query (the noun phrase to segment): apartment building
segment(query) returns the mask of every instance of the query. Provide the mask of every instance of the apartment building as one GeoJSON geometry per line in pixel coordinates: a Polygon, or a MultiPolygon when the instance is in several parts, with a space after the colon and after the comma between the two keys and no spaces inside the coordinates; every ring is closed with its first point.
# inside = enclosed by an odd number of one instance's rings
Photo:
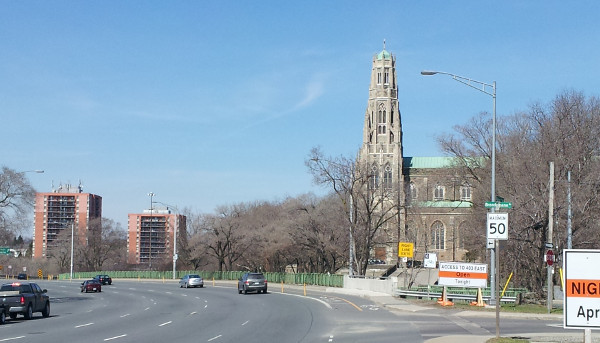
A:
{"type": "Polygon", "coordinates": [[[174,247],[174,243],[182,237],[185,238],[186,228],[186,216],[174,213],[167,207],[160,208],[156,207],[151,209],[145,210],[140,214],[128,214],[128,237],[127,241],[128,257],[128,263],[133,264],[147,265],[151,269],[159,266],[173,259],[174,247]]]}
{"type": "Polygon", "coordinates": [[[87,245],[87,239],[91,221],[102,219],[102,197],[91,193],[84,193],[82,185],[74,186],[66,184],[46,193],[36,193],[34,214],[33,258],[51,257],[53,252],[60,248],[64,243],[65,239],[70,239],[72,231],[76,238],[75,244],[87,245]]]}

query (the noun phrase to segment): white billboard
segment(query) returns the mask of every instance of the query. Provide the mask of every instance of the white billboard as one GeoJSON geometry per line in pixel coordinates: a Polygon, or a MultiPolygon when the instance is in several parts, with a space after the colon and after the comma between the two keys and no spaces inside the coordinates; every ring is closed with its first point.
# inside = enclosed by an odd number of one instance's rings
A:
{"type": "Polygon", "coordinates": [[[568,249],[563,251],[563,259],[564,281],[565,286],[564,293],[564,303],[563,316],[565,329],[582,329],[600,328],[600,271],[597,266],[600,265],[600,250],[590,250],[568,249]]]}
{"type": "Polygon", "coordinates": [[[467,287],[476,288],[483,288],[487,287],[487,264],[473,263],[449,262],[440,262],[439,267],[438,284],[445,286],[467,287]]]}

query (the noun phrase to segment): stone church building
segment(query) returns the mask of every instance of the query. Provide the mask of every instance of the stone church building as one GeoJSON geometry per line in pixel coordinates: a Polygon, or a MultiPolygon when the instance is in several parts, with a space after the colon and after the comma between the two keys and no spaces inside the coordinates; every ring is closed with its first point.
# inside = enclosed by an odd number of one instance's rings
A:
{"type": "Polygon", "coordinates": [[[435,253],[438,261],[464,261],[466,252],[462,233],[466,230],[472,207],[472,186],[458,176],[453,167],[453,157],[409,157],[403,155],[402,124],[398,98],[398,85],[395,56],[385,50],[385,43],[383,50],[373,56],[368,102],[364,120],[363,143],[358,156],[360,163],[368,167],[374,177],[369,189],[380,187],[392,189],[395,195],[390,197],[390,201],[401,202],[398,207],[400,212],[395,223],[388,224],[389,229],[381,230],[388,236],[379,243],[372,252],[372,256],[389,264],[398,262],[398,242],[414,243],[414,261],[405,261],[418,266],[426,253],[435,253]]]}

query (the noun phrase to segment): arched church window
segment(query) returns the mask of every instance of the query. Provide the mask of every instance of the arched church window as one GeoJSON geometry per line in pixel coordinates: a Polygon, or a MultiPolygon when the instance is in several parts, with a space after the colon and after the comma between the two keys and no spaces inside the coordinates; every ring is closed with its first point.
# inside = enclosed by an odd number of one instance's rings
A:
{"type": "Polygon", "coordinates": [[[436,185],[434,191],[434,200],[436,201],[440,201],[444,200],[444,193],[445,189],[444,186],[438,185],[436,185]]]}
{"type": "Polygon", "coordinates": [[[461,186],[460,191],[460,200],[463,201],[471,201],[471,186],[468,184],[464,184],[466,185],[461,186]]]}
{"type": "Polygon", "coordinates": [[[384,104],[380,104],[379,106],[378,113],[378,134],[385,134],[387,130],[386,127],[387,124],[386,119],[386,112],[384,104]]]}
{"type": "Polygon", "coordinates": [[[409,187],[410,193],[410,199],[415,200],[417,200],[418,196],[417,186],[413,183],[415,182],[411,182],[409,187]]]}
{"type": "Polygon", "coordinates": [[[371,174],[369,178],[369,187],[372,189],[376,189],[379,185],[379,170],[377,166],[378,165],[373,164],[371,168],[371,174]]]}
{"type": "Polygon", "coordinates": [[[434,222],[431,228],[431,247],[436,250],[445,250],[445,230],[444,225],[439,221],[435,221],[437,222],[434,222]]]}
{"type": "Polygon", "coordinates": [[[383,177],[384,187],[386,189],[392,189],[392,180],[393,182],[392,175],[392,169],[390,165],[391,164],[386,164],[385,168],[384,169],[384,179],[383,177]]]}

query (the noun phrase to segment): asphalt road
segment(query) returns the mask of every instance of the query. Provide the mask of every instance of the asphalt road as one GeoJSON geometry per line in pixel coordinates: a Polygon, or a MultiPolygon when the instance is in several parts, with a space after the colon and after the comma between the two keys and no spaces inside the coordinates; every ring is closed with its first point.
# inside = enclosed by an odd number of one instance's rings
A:
{"type": "Polygon", "coordinates": [[[419,332],[408,323],[399,322],[398,317],[366,299],[359,297],[318,294],[304,296],[302,289],[287,290],[283,293],[275,286],[266,294],[239,295],[234,284],[213,285],[209,283],[203,288],[185,289],[172,282],[114,280],[112,286],[104,285],[102,293],[81,293],[79,289],[80,281],[40,281],[40,286],[47,289],[51,300],[51,316],[45,319],[37,312],[31,321],[19,317],[0,327],[0,342],[43,342],[47,343],[80,342],[243,342],[392,342],[398,337],[408,337],[411,342],[422,341],[419,332]]]}
{"type": "MultiPolygon", "coordinates": [[[[165,281],[114,280],[112,286],[104,285],[102,293],[81,293],[79,287],[80,281],[40,281],[40,286],[47,289],[51,300],[51,318],[44,318],[37,312],[31,321],[19,317],[0,327],[0,342],[39,342],[52,343],[75,342],[214,342],[268,343],[273,342],[370,342],[424,342],[449,336],[495,335],[495,316],[473,315],[437,308],[422,309],[418,311],[399,311],[364,296],[326,292],[322,289],[309,289],[305,297],[302,287],[287,287],[282,293],[279,285],[271,284],[268,294],[238,294],[234,283],[206,283],[205,288],[183,289],[171,280],[165,281]]],[[[517,336],[529,332],[564,333],[560,320],[542,320],[532,317],[502,317],[502,336],[517,336]]]]}

